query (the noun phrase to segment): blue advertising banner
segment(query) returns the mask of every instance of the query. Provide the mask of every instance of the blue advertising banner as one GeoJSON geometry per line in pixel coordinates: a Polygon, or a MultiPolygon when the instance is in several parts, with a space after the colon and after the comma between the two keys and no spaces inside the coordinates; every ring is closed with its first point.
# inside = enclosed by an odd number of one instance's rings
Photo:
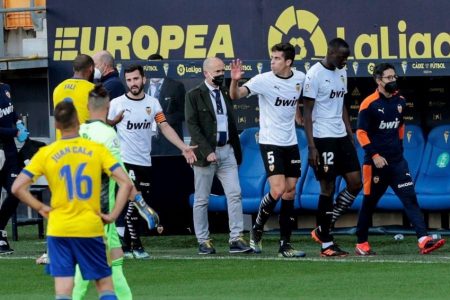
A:
{"type": "MultiPolygon", "coordinates": [[[[405,77],[424,76],[450,76],[450,24],[448,20],[450,0],[435,0],[431,2],[420,0],[339,1],[335,0],[245,0],[210,1],[158,0],[109,1],[105,0],[47,0],[48,43],[49,59],[49,79],[51,92],[58,83],[72,75],[71,61],[80,53],[92,55],[101,50],[108,50],[115,58],[119,71],[132,63],[142,64],[148,78],[167,76],[193,84],[202,81],[202,61],[207,57],[216,56],[223,58],[227,65],[233,58],[243,59],[245,78],[270,70],[270,47],[279,42],[291,42],[297,50],[294,65],[296,69],[306,72],[308,68],[326,55],[328,40],[337,37],[344,38],[349,44],[352,52],[347,65],[348,77],[370,77],[374,66],[380,62],[389,62],[395,65],[399,76],[405,77]],[[148,61],[148,57],[156,52],[164,56],[164,61],[148,61]]],[[[254,101],[246,100],[236,103],[235,108],[246,113],[237,116],[241,124],[257,124],[258,112],[254,101]]]]}
{"type": "Polygon", "coordinates": [[[172,64],[171,60],[184,60],[185,73],[179,72],[172,74],[177,77],[191,76],[204,58],[214,56],[230,59],[239,57],[245,61],[252,60],[252,75],[258,71],[254,66],[260,62],[267,71],[271,46],[276,43],[290,41],[297,49],[296,61],[302,70],[308,64],[323,57],[326,53],[327,40],[336,37],[343,37],[351,46],[352,53],[349,59],[349,76],[368,76],[372,65],[382,61],[394,62],[405,76],[449,75],[450,41],[450,27],[447,14],[450,9],[450,2],[446,0],[436,0],[431,3],[420,0],[381,0],[371,3],[356,0],[342,1],[309,0],[299,1],[240,0],[217,1],[183,1],[143,0],[127,1],[49,0],[47,6],[50,77],[58,69],[67,69],[68,64],[79,53],[92,54],[105,48],[119,61],[139,60],[146,61],[149,55],[157,52],[167,59],[172,69],[178,67],[179,63],[172,64]],[[190,67],[195,67],[191,73],[190,67]]]}

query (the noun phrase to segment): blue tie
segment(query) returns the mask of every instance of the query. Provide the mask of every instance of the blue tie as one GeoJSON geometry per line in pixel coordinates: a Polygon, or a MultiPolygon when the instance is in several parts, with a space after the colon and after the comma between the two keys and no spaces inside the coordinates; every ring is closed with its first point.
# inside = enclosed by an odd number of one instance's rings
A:
{"type": "MultiPolygon", "coordinates": [[[[220,91],[219,89],[214,89],[216,105],[217,109],[217,114],[224,114],[223,108],[221,100],[220,91]]],[[[219,134],[219,137],[218,146],[224,146],[227,142],[227,133],[222,131],[217,133],[219,134]]]]}
{"type": "Polygon", "coordinates": [[[221,101],[220,92],[220,90],[216,89],[214,89],[216,105],[217,107],[217,114],[223,114],[223,109],[221,101]]]}

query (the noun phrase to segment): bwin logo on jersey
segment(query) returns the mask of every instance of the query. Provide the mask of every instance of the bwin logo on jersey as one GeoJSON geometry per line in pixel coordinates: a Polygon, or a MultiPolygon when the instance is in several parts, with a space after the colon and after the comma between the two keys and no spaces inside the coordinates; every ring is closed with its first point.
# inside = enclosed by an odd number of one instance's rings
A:
{"type": "Polygon", "coordinates": [[[11,104],[7,107],[0,109],[0,118],[4,116],[6,116],[10,114],[14,111],[14,108],[12,104],[10,103],[11,104]]]}
{"type": "Polygon", "coordinates": [[[332,99],[336,97],[336,98],[340,98],[344,97],[345,93],[345,91],[344,90],[338,91],[331,90],[329,97],[331,99],[332,99]]]}
{"type": "Polygon", "coordinates": [[[151,127],[151,122],[146,122],[148,121],[142,122],[138,122],[134,123],[129,121],[127,123],[127,130],[140,129],[147,129],[151,127]]]}
{"type": "Polygon", "coordinates": [[[275,106],[295,106],[297,103],[297,99],[289,100],[291,99],[282,99],[279,97],[278,96],[275,102],[275,106]]]}
{"type": "Polygon", "coordinates": [[[395,121],[388,122],[384,122],[383,120],[380,122],[379,129],[391,129],[398,128],[400,122],[397,117],[395,120],[395,121]]]}

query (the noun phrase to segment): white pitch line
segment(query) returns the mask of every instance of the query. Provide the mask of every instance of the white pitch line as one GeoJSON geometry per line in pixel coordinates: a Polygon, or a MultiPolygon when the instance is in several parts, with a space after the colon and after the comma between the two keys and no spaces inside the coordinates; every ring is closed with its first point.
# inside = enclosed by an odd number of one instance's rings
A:
{"type": "Polygon", "coordinates": [[[298,262],[306,261],[315,262],[328,262],[351,263],[355,262],[358,263],[400,263],[423,264],[434,264],[443,263],[447,264],[450,263],[450,259],[450,257],[435,257],[436,261],[421,261],[411,260],[391,259],[365,258],[367,257],[356,258],[349,257],[343,258],[323,258],[315,257],[293,258],[268,257],[242,256],[231,257],[223,256],[193,256],[189,257],[183,256],[166,256],[162,256],[152,257],[152,259],[159,260],[159,259],[176,260],[244,260],[267,261],[275,261],[298,262]],[[449,260],[449,261],[445,262],[437,261],[439,259],[445,259],[449,260]]]}
{"type": "MultiPolygon", "coordinates": [[[[304,261],[313,262],[326,262],[349,263],[388,263],[411,264],[450,264],[450,257],[442,256],[444,257],[433,257],[433,260],[428,261],[393,259],[377,259],[381,256],[375,257],[356,257],[334,258],[323,258],[315,257],[293,258],[268,257],[246,256],[236,256],[232,257],[226,256],[188,256],[166,255],[160,255],[156,256],[152,256],[149,260],[222,260],[241,260],[264,261],[282,261],[299,263],[304,261]],[[446,260],[444,261],[438,261],[440,260],[446,260]]],[[[37,256],[14,256],[7,255],[5,256],[0,256],[0,260],[35,260],[37,256]]]]}

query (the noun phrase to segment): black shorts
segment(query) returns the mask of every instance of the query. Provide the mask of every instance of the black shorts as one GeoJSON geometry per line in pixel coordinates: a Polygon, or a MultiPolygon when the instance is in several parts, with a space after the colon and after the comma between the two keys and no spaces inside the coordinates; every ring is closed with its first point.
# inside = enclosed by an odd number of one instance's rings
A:
{"type": "Polygon", "coordinates": [[[265,167],[267,173],[269,177],[273,175],[284,175],[287,177],[299,178],[301,174],[301,163],[299,150],[297,145],[289,146],[278,146],[274,145],[260,144],[260,149],[262,157],[265,167]]]}
{"type": "Polygon", "coordinates": [[[318,150],[320,158],[320,164],[315,172],[316,178],[318,180],[334,180],[338,175],[342,175],[356,171],[360,171],[360,165],[356,150],[354,145],[348,136],[338,138],[314,138],[314,142],[317,150],[318,150]]]}

